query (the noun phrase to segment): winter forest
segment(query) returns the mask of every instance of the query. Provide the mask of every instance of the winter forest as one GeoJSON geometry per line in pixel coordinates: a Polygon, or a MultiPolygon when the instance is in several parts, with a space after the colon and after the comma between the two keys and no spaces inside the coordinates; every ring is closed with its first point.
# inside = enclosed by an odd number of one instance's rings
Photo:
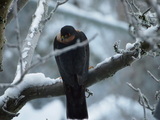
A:
{"type": "Polygon", "coordinates": [[[84,45],[79,43],[62,50],[53,51],[53,42],[55,37],[63,26],[67,25],[71,25],[85,33],[88,39],[90,48],[90,67],[87,81],[84,83],[92,94],[86,99],[88,108],[89,120],[160,120],[160,61],[160,4],[159,0],[59,0],[1,0],[0,3],[0,85],[0,120],[66,120],[65,98],[63,88],[63,83],[55,61],[55,56],[84,45]]]}

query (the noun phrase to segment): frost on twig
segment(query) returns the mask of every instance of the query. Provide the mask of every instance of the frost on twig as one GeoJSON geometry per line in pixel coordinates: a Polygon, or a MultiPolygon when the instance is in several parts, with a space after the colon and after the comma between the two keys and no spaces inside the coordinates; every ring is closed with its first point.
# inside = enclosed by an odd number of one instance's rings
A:
{"type": "MultiPolygon", "coordinates": [[[[64,95],[63,85],[60,79],[59,80],[51,79],[46,80],[45,76],[39,73],[37,74],[29,74],[25,75],[23,81],[18,83],[15,87],[11,87],[6,90],[4,95],[0,97],[0,101],[5,101],[6,107],[7,105],[6,110],[8,110],[14,113],[16,113],[23,107],[25,103],[31,100],[38,98],[42,98],[50,96],[55,97],[53,96],[57,96],[64,95]],[[38,80],[40,82],[35,82],[38,80]],[[46,82],[47,84],[44,83],[46,82]]],[[[98,64],[94,68],[89,70],[88,78],[85,82],[86,87],[90,86],[109,77],[113,76],[116,72],[125,67],[129,65],[136,60],[132,58],[137,56],[138,54],[136,49],[134,50],[125,52],[121,54],[117,54],[105,60],[98,64]]],[[[80,47],[86,44],[88,44],[88,42],[84,42],[80,43],[79,42],[73,46],[71,46],[62,50],[56,51],[49,55],[44,58],[44,60],[46,60],[54,55],[62,54],[62,53],[67,51],[68,50],[75,49],[76,47],[80,47]]],[[[5,116],[6,114],[1,108],[0,110],[0,114],[5,116]]],[[[96,37],[96,33],[91,39],[92,40],[96,37]]],[[[0,103],[3,107],[4,103],[0,103]]],[[[0,120],[1,118],[3,116],[0,116],[0,120]]]]}
{"type": "MultiPolygon", "coordinates": [[[[53,96],[57,96],[64,95],[63,85],[60,79],[54,79],[46,78],[43,73],[38,73],[36,74],[29,74],[25,75],[23,81],[18,84],[14,87],[11,87],[6,90],[4,95],[0,97],[0,101],[5,101],[4,103],[0,102],[0,108],[5,104],[6,104],[6,110],[8,110],[14,113],[17,113],[24,105],[24,104],[30,100],[32,100],[38,98],[42,98],[50,96],[55,97],[53,96]],[[39,82],[36,81],[38,80],[39,82]],[[20,97],[23,96],[25,97],[20,97]]],[[[133,62],[134,60],[132,57],[137,55],[137,51],[131,51],[133,52],[128,52],[118,55],[113,56],[111,59],[105,60],[89,71],[88,78],[85,82],[86,87],[90,86],[104,79],[112,76],[119,70],[125,67],[129,64],[133,62]]],[[[0,114],[1,114],[0,119],[1,120],[2,115],[6,116],[6,113],[0,109],[0,114]]],[[[84,43],[79,43],[74,45],[78,46],[76,47],[84,45],[84,43]]],[[[73,47],[71,48],[66,48],[69,49],[73,49],[73,47]]]]}
{"type": "Polygon", "coordinates": [[[20,83],[21,79],[22,81],[21,76],[30,65],[31,63],[34,52],[34,50],[36,46],[41,33],[42,28],[43,30],[44,25],[42,21],[43,21],[43,19],[47,16],[45,16],[47,12],[47,0],[40,0],[38,3],[38,5],[34,15],[33,16],[35,17],[33,17],[31,26],[30,26],[28,34],[25,40],[24,41],[23,45],[21,50],[20,61],[17,66],[17,70],[15,78],[13,82],[13,84],[17,84],[18,80],[20,83]]]}
{"type": "MultiPolygon", "coordinates": [[[[47,0],[40,0],[38,3],[38,4],[35,14],[34,13],[33,18],[31,26],[30,26],[28,34],[25,40],[24,41],[22,48],[22,58],[19,59],[22,59],[22,64],[21,66],[20,61],[17,66],[17,71],[16,76],[12,84],[15,84],[13,85],[20,83],[23,79],[24,75],[28,72],[31,67],[32,69],[31,62],[33,57],[34,51],[37,45],[37,43],[41,34],[42,31],[44,27],[46,22],[47,22],[46,19],[48,17],[47,13],[48,15],[48,9],[47,0]],[[22,71],[23,71],[21,75],[20,71],[20,67],[22,66],[22,71]]],[[[55,12],[59,5],[61,5],[68,1],[66,0],[63,2],[57,2],[57,5],[53,12],[55,12]]],[[[52,17],[51,15],[50,17],[52,17]]]]}
{"type": "MultiPolygon", "coordinates": [[[[7,24],[10,23],[10,22],[14,16],[15,15],[14,10],[14,3],[10,8],[10,9],[7,16],[7,24]]],[[[26,5],[29,0],[16,0],[17,2],[17,12],[18,12],[26,5]]]]}
{"type": "MultiPolygon", "coordinates": [[[[154,112],[154,116],[159,120],[160,118],[160,113],[159,115],[160,111],[160,90],[158,90],[157,92],[156,90],[155,97],[155,98],[158,102],[158,104],[157,104],[154,112]]],[[[147,71],[150,76],[157,82],[160,83],[160,82],[159,78],[158,80],[149,70],[147,71]]]]}
{"type": "Polygon", "coordinates": [[[157,0],[145,0],[149,7],[150,5],[155,11],[157,15],[159,24],[160,26],[160,11],[159,7],[158,2],[157,0]]]}
{"type": "Polygon", "coordinates": [[[159,78],[158,80],[149,70],[147,71],[150,76],[157,82],[160,82],[159,78]]]}
{"type": "Polygon", "coordinates": [[[45,22],[46,22],[51,19],[53,15],[56,11],[59,6],[66,3],[68,0],[63,0],[65,1],[57,1],[55,8],[50,12],[48,16],[45,20],[45,22]]]}
{"type": "MultiPolygon", "coordinates": [[[[159,18],[157,14],[154,12],[152,7],[150,7],[151,5],[143,11],[136,5],[135,0],[122,0],[127,14],[129,21],[130,26],[129,29],[130,34],[131,34],[136,42],[138,38],[139,43],[140,42],[145,43],[141,52],[145,54],[147,52],[144,50],[146,46],[150,46],[149,50],[150,49],[149,53],[150,55],[159,56],[160,54],[160,38],[159,34],[160,36],[159,31],[160,31],[158,22],[159,18]]],[[[145,1],[150,1],[149,3],[153,5],[154,6],[156,2],[151,0],[147,0],[145,1]]],[[[156,7],[158,7],[157,4],[156,7]]],[[[136,2],[138,2],[137,0],[136,2]]]]}
{"type": "Polygon", "coordinates": [[[127,85],[131,88],[136,92],[137,92],[139,96],[139,100],[138,100],[140,105],[143,107],[144,115],[144,120],[147,120],[146,112],[146,108],[149,109],[153,114],[154,110],[154,106],[153,108],[149,103],[149,100],[147,98],[141,91],[139,88],[135,88],[131,83],[127,83],[127,85]]]}
{"type": "Polygon", "coordinates": [[[13,85],[19,84],[21,81],[22,81],[24,77],[28,72],[29,70],[41,64],[46,62],[48,60],[54,56],[56,56],[66,52],[77,48],[77,47],[81,47],[87,44],[91,41],[94,40],[97,35],[96,33],[92,38],[87,41],[81,42],[82,43],[77,42],[76,44],[66,47],[62,49],[53,51],[49,54],[43,57],[44,58],[39,58],[38,61],[37,61],[31,65],[29,66],[31,67],[29,67],[25,70],[21,76],[21,77],[17,83],[13,85]]]}

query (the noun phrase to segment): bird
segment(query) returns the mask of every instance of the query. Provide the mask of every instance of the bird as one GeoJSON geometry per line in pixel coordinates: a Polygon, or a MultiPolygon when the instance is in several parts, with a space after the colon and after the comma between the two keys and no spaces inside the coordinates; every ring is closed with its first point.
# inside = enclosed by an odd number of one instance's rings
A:
{"type": "MultiPolygon", "coordinates": [[[[59,71],[60,74],[63,81],[63,85],[64,91],[66,95],[66,111],[67,119],[87,119],[88,117],[87,105],[86,100],[85,92],[86,88],[84,84],[84,83],[87,79],[89,63],[89,46],[88,42],[84,45],[63,53],[59,55],[55,56],[55,57],[59,71]]],[[[59,34],[58,33],[54,40],[54,50],[59,50],[73,45],[77,43],[78,42],[82,43],[81,42],[88,41],[86,35],[82,31],[78,30],[76,30],[73,26],[67,25],[63,27],[62,27],[59,34]]]]}

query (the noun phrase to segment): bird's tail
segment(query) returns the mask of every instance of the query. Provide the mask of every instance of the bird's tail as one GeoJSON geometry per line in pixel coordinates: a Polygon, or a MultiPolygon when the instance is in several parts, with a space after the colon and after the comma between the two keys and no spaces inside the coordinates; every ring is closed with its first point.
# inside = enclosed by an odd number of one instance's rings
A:
{"type": "Polygon", "coordinates": [[[64,84],[66,85],[64,86],[65,88],[66,97],[67,111],[67,118],[72,119],[84,119],[88,118],[88,115],[86,102],[85,91],[85,87],[83,85],[79,85],[75,87],[73,87],[69,85],[64,84]]]}

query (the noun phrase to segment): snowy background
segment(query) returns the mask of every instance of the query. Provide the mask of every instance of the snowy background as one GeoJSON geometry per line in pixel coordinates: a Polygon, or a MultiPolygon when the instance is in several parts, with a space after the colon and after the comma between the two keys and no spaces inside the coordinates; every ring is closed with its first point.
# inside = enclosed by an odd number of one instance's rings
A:
{"type": "MultiPolygon", "coordinates": [[[[90,66],[94,66],[98,63],[109,57],[113,56],[115,54],[113,46],[116,41],[120,41],[120,47],[124,49],[127,42],[133,43],[134,41],[128,32],[128,25],[127,21],[125,17],[123,6],[120,1],[114,0],[71,0],[64,5],[60,6],[50,22],[47,23],[41,36],[35,52],[35,56],[33,62],[37,56],[44,56],[53,50],[53,42],[54,38],[59,31],[62,26],[67,25],[71,25],[80,30],[84,31],[88,39],[98,32],[98,35],[95,40],[90,43],[90,66]]],[[[143,108],[137,103],[138,95],[131,89],[127,86],[126,82],[131,82],[135,87],[139,87],[142,91],[149,99],[151,104],[155,103],[155,97],[154,99],[155,92],[160,86],[147,74],[147,70],[152,71],[157,78],[160,78],[160,73],[158,68],[159,64],[159,57],[155,58],[148,56],[136,62],[129,67],[125,68],[106,80],[94,85],[88,88],[95,94],[87,99],[88,108],[89,114],[89,120],[131,120],[134,118],[137,120],[143,120],[143,108]]],[[[42,120],[54,120],[65,120],[65,96],[53,98],[45,98],[31,101],[24,106],[20,111],[19,117],[13,119],[15,120],[35,120],[33,119],[42,120]]],[[[17,50],[13,48],[8,48],[6,45],[4,52],[4,71],[0,73],[0,82],[7,83],[12,82],[14,78],[18,60],[19,56],[17,50]]],[[[31,23],[32,17],[37,5],[37,0],[31,0],[26,6],[19,14],[20,27],[21,39],[22,41],[26,37],[29,27],[31,23]]],[[[55,78],[59,77],[59,75],[55,60],[53,57],[52,59],[41,65],[31,70],[30,72],[35,73],[44,73],[46,77],[55,78]]],[[[12,20],[10,24],[7,27],[6,35],[8,43],[16,44],[15,20],[12,20]]],[[[148,110],[147,114],[148,120],[154,120],[151,113],[148,110]]],[[[55,6],[55,2],[49,2],[50,10],[55,6]]],[[[138,4],[145,10],[145,5],[140,1],[138,4]]],[[[5,89],[1,89],[0,94],[2,95],[5,89]]]]}

